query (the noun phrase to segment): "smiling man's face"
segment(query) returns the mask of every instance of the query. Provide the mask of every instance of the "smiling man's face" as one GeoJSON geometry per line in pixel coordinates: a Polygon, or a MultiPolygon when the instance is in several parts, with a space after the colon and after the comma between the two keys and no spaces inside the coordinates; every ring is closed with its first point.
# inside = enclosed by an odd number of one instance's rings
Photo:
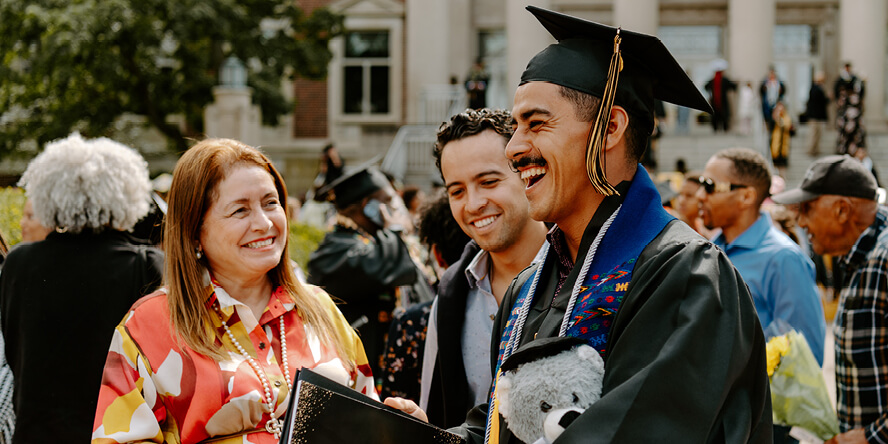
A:
{"type": "Polygon", "coordinates": [[[484,250],[495,252],[504,250],[516,243],[530,220],[528,202],[524,195],[524,184],[510,168],[504,153],[506,138],[491,130],[486,130],[478,134],[449,142],[444,146],[441,156],[441,168],[453,216],[463,230],[484,250]]]}
{"type": "Polygon", "coordinates": [[[512,114],[516,121],[515,132],[506,149],[506,155],[520,171],[526,186],[525,193],[530,204],[533,219],[561,224],[561,222],[572,215],[578,202],[582,202],[590,193],[597,194],[587,178],[585,163],[585,147],[591,123],[579,119],[573,103],[561,95],[559,86],[544,82],[530,82],[518,87],[512,114]]]}

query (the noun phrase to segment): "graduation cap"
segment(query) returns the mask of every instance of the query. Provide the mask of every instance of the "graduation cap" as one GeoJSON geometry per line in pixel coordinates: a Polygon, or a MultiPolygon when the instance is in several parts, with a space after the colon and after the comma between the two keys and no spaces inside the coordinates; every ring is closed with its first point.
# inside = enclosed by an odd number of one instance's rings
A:
{"type": "Polygon", "coordinates": [[[364,164],[356,168],[347,171],[341,176],[318,190],[318,194],[327,195],[328,200],[332,201],[337,209],[341,209],[355,203],[381,189],[385,189],[389,184],[388,180],[383,173],[374,166],[375,160],[364,164]]]}
{"type": "Polygon", "coordinates": [[[515,369],[523,364],[559,354],[564,351],[569,350],[579,345],[588,344],[585,339],[574,337],[554,337],[535,340],[522,346],[506,359],[500,368],[503,373],[515,369]]]}
{"type": "Polygon", "coordinates": [[[661,197],[661,204],[665,205],[674,199],[678,194],[672,187],[670,180],[666,180],[659,182],[655,185],[661,197]]]}
{"type": "Polygon", "coordinates": [[[599,193],[607,196],[618,193],[607,181],[604,172],[604,144],[608,121],[614,104],[621,106],[648,128],[653,128],[655,99],[712,113],[710,105],[662,42],[655,36],[624,30],[529,5],[528,9],[558,42],[549,46],[532,58],[521,77],[521,84],[537,81],[552,83],[601,98],[601,104],[587,142],[587,172],[589,179],[599,193]]]}

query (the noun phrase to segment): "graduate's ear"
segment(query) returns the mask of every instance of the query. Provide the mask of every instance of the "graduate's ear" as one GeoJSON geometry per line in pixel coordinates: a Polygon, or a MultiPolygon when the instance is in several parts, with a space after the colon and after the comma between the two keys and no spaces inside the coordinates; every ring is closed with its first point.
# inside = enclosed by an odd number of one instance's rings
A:
{"type": "Polygon", "coordinates": [[[626,134],[629,123],[629,116],[626,110],[622,106],[616,105],[612,108],[609,122],[608,120],[607,137],[605,147],[606,151],[612,149],[626,134]]]}

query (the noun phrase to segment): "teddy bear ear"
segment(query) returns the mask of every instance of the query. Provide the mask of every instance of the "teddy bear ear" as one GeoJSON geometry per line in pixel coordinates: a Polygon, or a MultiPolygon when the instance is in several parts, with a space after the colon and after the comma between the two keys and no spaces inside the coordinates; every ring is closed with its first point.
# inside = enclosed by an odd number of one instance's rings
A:
{"type": "Polygon", "coordinates": [[[594,364],[599,363],[603,368],[603,360],[597,350],[590,346],[586,345],[581,345],[576,348],[579,357],[594,364]]]}
{"type": "Polygon", "coordinates": [[[509,401],[509,396],[512,386],[512,379],[506,374],[502,374],[496,385],[496,400],[500,414],[507,419],[511,416],[511,411],[509,401]]]}

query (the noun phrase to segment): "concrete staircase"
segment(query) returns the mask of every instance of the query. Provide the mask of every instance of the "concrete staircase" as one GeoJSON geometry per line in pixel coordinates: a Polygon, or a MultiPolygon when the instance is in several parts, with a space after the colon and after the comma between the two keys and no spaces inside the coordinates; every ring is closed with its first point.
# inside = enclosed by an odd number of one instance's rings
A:
{"type": "MultiPolygon", "coordinates": [[[[677,159],[684,159],[689,170],[702,170],[710,157],[719,150],[731,147],[746,147],[761,152],[767,159],[771,159],[763,130],[751,131],[749,135],[734,133],[713,133],[710,126],[696,125],[685,135],[677,135],[672,128],[667,127],[663,136],[659,139],[655,154],[658,162],[658,172],[673,171],[677,159]]],[[[808,167],[814,159],[807,154],[812,128],[808,125],[799,125],[796,135],[792,138],[789,163],[785,177],[787,188],[793,188],[799,185],[808,167]]],[[[880,181],[888,180],[888,132],[881,130],[869,130],[867,140],[869,153],[874,162],[877,172],[881,174],[880,181]]],[[[827,128],[821,138],[820,147],[820,157],[834,152],[836,133],[827,122],[827,128]]]]}

